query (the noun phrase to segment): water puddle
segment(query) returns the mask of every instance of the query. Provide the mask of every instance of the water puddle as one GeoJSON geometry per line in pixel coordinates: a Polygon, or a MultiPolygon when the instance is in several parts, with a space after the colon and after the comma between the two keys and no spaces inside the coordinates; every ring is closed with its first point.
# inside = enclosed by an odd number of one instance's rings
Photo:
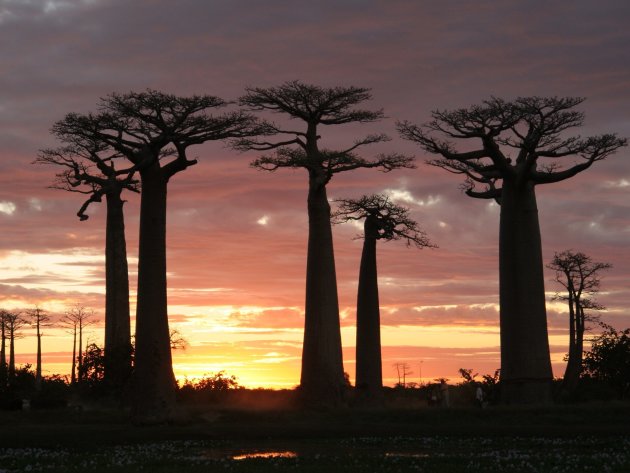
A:
{"type": "Polygon", "coordinates": [[[233,455],[231,460],[244,460],[258,458],[272,459],[277,458],[298,458],[298,453],[291,451],[256,451],[233,455]]]}
{"type": "Polygon", "coordinates": [[[426,453],[422,453],[402,452],[398,452],[394,453],[390,452],[386,452],[385,451],[384,456],[390,458],[430,458],[431,456],[430,454],[426,453]]]}
{"type": "Polygon", "coordinates": [[[242,445],[238,448],[230,447],[204,449],[201,453],[202,458],[220,460],[227,459],[235,461],[241,461],[255,459],[299,459],[318,458],[323,455],[328,456],[353,457],[357,458],[376,457],[395,459],[426,459],[434,456],[431,452],[419,445],[402,446],[389,444],[349,444],[345,443],[337,444],[313,442],[293,442],[278,444],[274,442],[248,446],[242,445]]]}

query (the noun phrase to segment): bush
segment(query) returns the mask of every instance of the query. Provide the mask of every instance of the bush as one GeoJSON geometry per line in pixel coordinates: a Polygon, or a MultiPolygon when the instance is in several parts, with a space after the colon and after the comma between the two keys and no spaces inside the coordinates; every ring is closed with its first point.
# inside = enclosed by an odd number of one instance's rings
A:
{"type": "Polygon", "coordinates": [[[229,376],[223,371],[210,375],[205,375],[199,380],[185,380],[183,385],[179,389],[179,397],[182,401],[197,402],[215,402],[225,400],[226,394],[229,391],[241,389],[235,376],[229,376]]]}
{"type": "Polygon", "coordinates": [[[65,378],[59,375],[53,375],[42,379],[41,389],[34,394],[34,396],[31,400],[31,407],[35,409],[40,408],[62,408],[67,406],[70,391],[69,386],[65,378]]]}
{"type": "Polygon", "coordinates": [[[601,323],[605,331],[592,340],[591,350],[584,355],[584,377],[588,377],[606,384],[616,391],[618,398],[623,399],[630,395],[630,327],[620,332],[608,325],[601,323]]]}

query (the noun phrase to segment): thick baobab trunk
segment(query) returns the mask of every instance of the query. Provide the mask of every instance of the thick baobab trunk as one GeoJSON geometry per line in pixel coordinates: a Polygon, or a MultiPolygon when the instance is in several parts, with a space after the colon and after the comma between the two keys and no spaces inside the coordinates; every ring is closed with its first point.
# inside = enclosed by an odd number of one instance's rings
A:
{"type": "Polygon", "coordinates": [[[325,405],[334,406],[342,403],[344,396],[344,380],[337,290],[330,215],[330,206],[327,199],[325,185],[310,184],[308,199],[309,229],[306,283],[305,321],[300,390],[303,401],[308,405],[325,405]]]}
{"type": "Polygon", "coordinates": [[[120,192],[107,194],[106,251],[106,299],[105,322],[105,370],[104,374],[106,382],[115,389],[123,387],[131,373],[131,346],[129,296],[129,284],[123,209],[124,201],[120,198],[120,192]]]}
{"type": "Polygon", "coordinates": [[[552,373],[548,340],[541,241],[534,184],[519,184],[511,179],[505,179],[502,189],[499,245],[500,285],[501,374],[501,400],[506,404],[547,403],[551,401],[551,387],[552,373]]]}
{"type": "Polygon", "coordinates": [[[166,253],[166,215],[167,181],[157,164],[140,172],[142,185],[139,248],[136,330],[136,345],[133,389],[134,393],[133,413],[136,421],[147,423],[168,421],[172,416],[175,402],[175,384],[170,347],[167,308],[166,253]]]}
{"type": "Polygon", "coordinates": [[[381,353],[379,301],[377,275],[376,245],[378,233],[376,224],[371,217],[367,217],[364,224],[364,241],[360,267],[357,302],[356,351],[356,389],[359,401],[365,403],[379,403],[383,398],[382,385],[382,364],[381,353]]]}

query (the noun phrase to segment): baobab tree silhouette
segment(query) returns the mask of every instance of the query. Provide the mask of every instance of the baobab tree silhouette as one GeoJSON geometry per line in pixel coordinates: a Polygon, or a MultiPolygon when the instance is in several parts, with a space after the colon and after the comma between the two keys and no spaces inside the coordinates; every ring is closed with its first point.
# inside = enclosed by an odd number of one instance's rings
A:
{"type": "Polygon", "coordinates": [[[608,263],[593,261],[591,257],[581,252],[567,250],[555,254],[551,262],[546,266],[555,271],[555,280],[565,288],[566,294],[556,294],[554,298],[567,302],[569,311],[569,344],[568,357],[562,384],[562,390],[570,396],[575,390],[583,370],[584,335],[587,328],[587,322],[597,321],[599,317],[594,311],[606,309],[593,298],[600,290],[600,272],[613,266],[608,263]]]}
{"type": "Polygon", "coordinates": [[[538,185],[554,183],[569,179],[612,154],[619,148],[626,145],[626,140],[611,134],[582,138],[578,136],[565,136],[564,131],[583,125],[583,113],[573,109],[585,99],[570,97],[525,97],[510,101],[494,98],[485,101],[480,105],[449,111],[433,111],[432,120],[420,127],[405,121],[397,123],[401,136],[418,144],[426,151],[440,157],[427,163],[465,177],[464,190],[469,197],[496,200],[500,205],[499,255],[500,287],[501,374],[502,403],[550,403],[552,374],[548,341],[541,240],[535,190],[538,185]],[[469,143],[466,151],[458,151],[452,140],[463,140],[469,143]]]}
{"type": "Polygon", "coordinates": [[[337,223],[360,220],[364,220],[363,246],[360,266],[357,302],[356,351],[356,388],[359,401],[366,404],[378,404],[382,399],[383,394],[380,328],[380,314],[376,249],[377,241],[405,240],[408,245],[413,245],[418,248],[434,247],[426,235],[409,215],[409,210],[394,203],[385,195],[365,195],[358,199],[337,199],[338,207],[333,213],[333,222],[337,223]]]}
{"type": "Polygon", "coordinates": [[[137,422],[148,423],[168,421],[172,417],[175,400],[175,380],[172,367],[167,307],[166,252],[166,223],[167,185],[174,176],[196,164],[198,160],[187,158],[187,148],[209,141],[250,136],[262,132],[253,116],[242,111],[226,112],[213,115],[209,111],[221,109],[228,105],[223,99],[209,95],[182,97],[151,90],[143,92],[115,93],[101,99],[98,114],[67,116],[63,127],[83,131],[84,136],[108,146],[130,162],[129,170],[139,173],[141,185],[135,361],[133,380],[133,416],[137,422]]]}
{"type": "Polygon", "coordinates": [[[119,167],[123,156],[108,145],[89,135],[84,127],[84,122],[78,121],[76,115],[70,114],[53,126],[52,133],[67,146],[42,150],[35,162],[41,164],[51,164],[62,168],[51,187],[88,196],[76,214],[83,221],[88,220],[87,208],[93,203],[101,202],[104,195],[106,202],[106,232],[105,255],[106,302],[105,307],[105,361],[104,379],[113,392],[121,393],[131,374],[132,364],[132,355],[129,302],[129,281],[123,205],[125,202],[121,196],[124,190],[139,192],[138,181],[134,178],[135,172],[127,166],[119,167]]]}
{"type": "Polygon", "coordinates": [[[262,156],[253,162],[252,166],[261,170],[274,171],[280,168],[304,168],[308,173],[308,193],[307,204],[309,223],[306,282],[305,323],[300,386],[302,399],[307,404],[335,405],[343,402],[345,385],[342,356],[338,300],[331,223],[331,216],[326,187],[335,174],[362,168],[375,168],[385,171],[413,167],[413,159],[396,153],[378,155],[373,159],[362,158],[356,152],[361,147],[390,140],[385,134],[369,135],[356,141],[346,149],[332,150],[319,147],[321,126],[375,122],[383,117],[382,111],[370,111],[354,107],[371,98],[368,88],[340,87],[326,88],[291,80],[277,87],[263,88],[247,88],[247,93],[240,98],[240,104],[253,110],[280,113],[303,122],[299,130],[285,128],[268,123],[268,133],[292,136],[275,142],[267,139],[249,139],[237,141],[235,147],[244,150],[275,150],[275,154],[262,156]]]}

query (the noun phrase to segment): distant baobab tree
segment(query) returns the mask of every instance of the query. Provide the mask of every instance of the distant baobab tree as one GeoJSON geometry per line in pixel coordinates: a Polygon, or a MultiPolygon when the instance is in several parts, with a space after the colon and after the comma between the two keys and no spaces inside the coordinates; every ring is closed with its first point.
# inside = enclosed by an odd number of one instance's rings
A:
{"type": "Polygon", "coordinates": [[[555,298],[567,302],[569,311],[569,346],[567,363],[563,379],[562,388],[564,392],[570,395],[576,388],[583,368],[584,334],[587,329],[586,323],[590,321],[597,321],[599,317],[591,311],[604,310],[603,306],[593,299],[594,295],[598,293],[600,288],[600,272],[612,267],[610,263],[597,262],[582,252],[567,250],[559,253],[555,253],[552,261],[547,267],[555,271],[555,280],[566,290],[566,294],[556,294],[555,298]]]}
{"type": "Polygon", "coordinates": [[[66,311],[59,321],[61,326],[65,327],[68,332],[72,333],[73,337],[73,348],[71,372],[71,384],[73,385],[83,380],[84,371],[83,366],[83,342],[84,328],[97,322],[94,318],[94,311],[85,307],[80,304],[76,304],[66,311]]]}
{"type": "Polygon", "coordinates": [[[210,95],[181,97],[152,90],[138,93],[113,94],[101,99],[99,114],[68,116],[56,130],[60,133],[77,133],[108,146],[129,161],[133,170],[140,175],[141,189],[138,279],[133,394],[133,417],[140,422],[162,422],[171,418],[175,401],[175,381],[170,350],[167,303],[166,258],[166,211],[168,182],[178,173],[197,163],[196,159],[189,159],[187,153],[188,147],[209,141],[244,137],[259,133],[260,128],[252,115],[241,111],[211,115],[209,111],[220,109],[228,105],[224,100],[210,95]]]}
{"type": "Polygon", "coordinates": [[[37,389],[41,389],[42,375],[42,348],[41,339],[43,335],[42,329],[45,327],[49,327],[52,325],[50,316],[43,309],[37,306],[35,308],[26,310],[27,319],[31,326],[34,326],[36,330],[37,348],[36,357],[36,366],[35,385],[37,389]]]}
{"type": "Polygon", "coordinates": [[[76,214],[83,221],[89,219],[86,210],[92,203],[101,202],[104,195],[106,202],[106,232],[105,255],[106,302],[105,307],[105,360],[104,379],[109,386],[120,391],[131,375],[132,356],[129,299],[129,282],[123,206],[125,202],[121,196],[123,189],[139,193],[138,182],[134,178],[134,170],[128,166],[121,168],[120,163],[122,156],[109,146],[91,136],[87,136],[82,126],[76,127],[76,115],[70,114],[53,126],[52,133],[67,146],[42,150],[35,162],[42,164],[50,164],[60,166],[62,170],[51,187],[88,196],[76,214]]]}
{"type": "Polygon", "coordinates": [[[343,222],[364,220],[363,247],[360,265],[357,302],[356,351],[356,388],[360,402],[378,402],[382,399],[383,393],[380,327],[380,313],[377,268],[376,247],[377,241],[405,240],[408,245],[413,245],[418,248],[433,247],[426,235],[409,215],[409,209],[395,204],[385,195],[367,195],[357,199],[337,199],[338,207],[333,214],[333,222],[343,222]]]}
{"type": "Polygon", "coordinates": [[[185,350],[189,346],[189,342],[184,337],[178,329],[170,329],[169,336],[171,350],[185,350]]]}
{"type": "Polygon", "coordinates": [[[525,97],[510,101],[492,97],[479,105],[452,111],[434,111],[430,122],[418,127],[406,121],[397,124],[402,137],[417,143],[426,151],[440,156],[428,163],[465,178],[464,189],[467,196],[483,199],[494,199],[500,206],[499,259],[500,281],[501,380],[503,403],[550,403],[552,374],[548,341],[541,242],[535,190],[538,185],[556,183],[572,177],[611,155],[619,148],[626,145],[626,140],[610,134],[585,138],[565,135],[566,130],[583,125],[584,114],[573,109],[583,102],[583,98],[525,97]],[[452,140],[466,140],[465,151],[458,151],[452,140]]]}
{"type": "Polygon", "coordinates": [[[405,362],[398,362],[393,365],[396,370],[398,379],[396,386],[398,387],[407,388],[407,383],[406,381],[407,377],[413,374],[410,367],[409,363],[405,362]]]}
{"type": "Polygon", "coordinates": [[[2,315],[8,340],[9,340],[9,355],[8,372],[7,370],[9,386],[14,380],[16,371],[15,352],[15,340],[22,337],[21,329],[29,322],[19,311],[2,311],[2,315]]]}
{"type": "Polygon", "coordinates": [[[7,387],[8,373],[8,366],[6,356],[6,342],[8,338],[8,329],[5,310],[0,310],[0,392],[7,387]]]}
{"type": "Polygon", "coordinates": [[[394,153],[377,155],[374,159],[365,159],[356,153],[363,146],[390,140],[385,134],[369,135],[356,141],[346,149],[334,150],[319,148],[320,126],[375,122],[383,117],[382,111],[370,111],[354,107],[371,98],[369,89],[353,87],[326,88],[293,81],[271,88],[247,88],[245,95],[240,98],[240,104],[253,110],[280,113],[303,122],[299,129],[287,128],[269,124],[269,133],[290,136],[276,141],[265,139],[240,140],[235,147],[244,150],[275,150],[274,154],[262,156],[251,163],[254,168],[273,172],[280,168],[305,169],[308,173],[308,197],[307,202],[309,225],[306,282],[305,323],[300,388],[304,403],[334,405],[343,402],[345,386],[343,366],[337,289],[329,205],[326,187],[335,174],[362,168],[377,168],[384,171],[413,167],[413,158],[394,153]]]}

